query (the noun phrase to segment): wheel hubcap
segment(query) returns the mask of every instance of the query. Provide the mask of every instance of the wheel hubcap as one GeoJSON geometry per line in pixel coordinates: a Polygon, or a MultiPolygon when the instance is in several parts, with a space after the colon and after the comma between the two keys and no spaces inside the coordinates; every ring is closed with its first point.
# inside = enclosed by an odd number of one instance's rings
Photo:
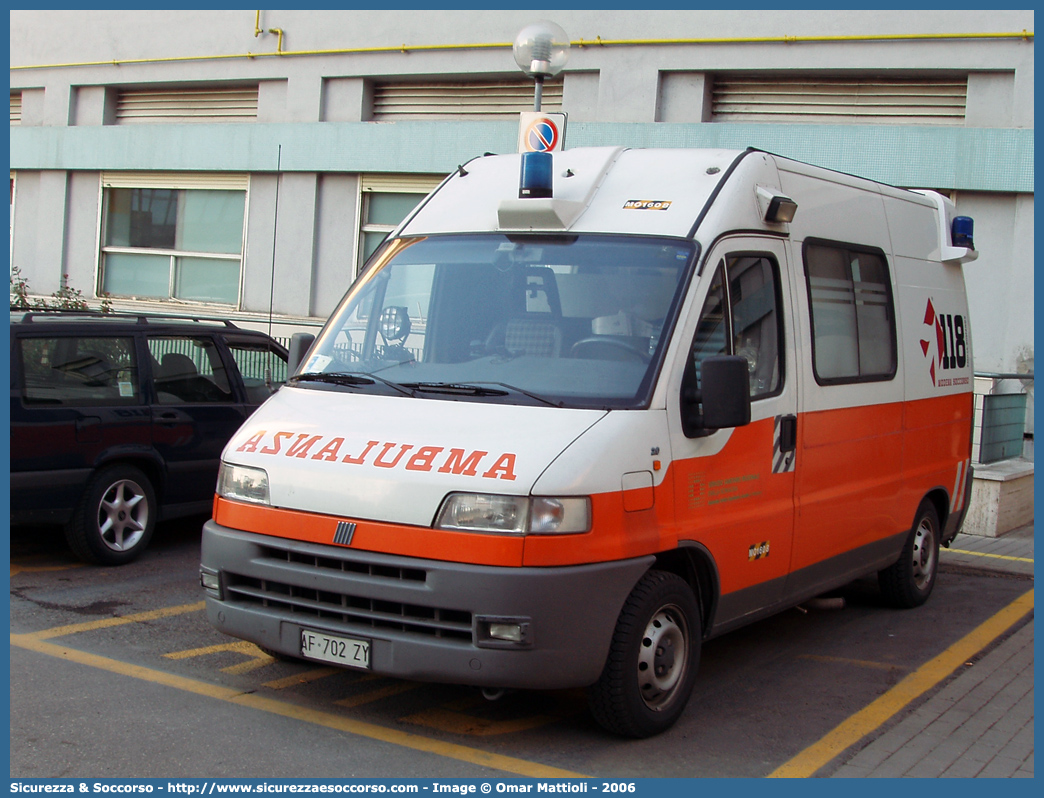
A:
{"type": "Polygon", "coordinates": [[[132,480],[120,480],[109,487],[103,496],[98,509],[98,529],[103,543],[109,548],[115,551],[126,551],[134,547],[141,539],[144,534],[149,518],[149,510],[148,501],[142,488],[132,480]]]}
{"type": "Polygon", "coordinates": [[[645,631],[639,653],[637,671],[641,696],[646,705],[652,709],[660,709],[670,702],[685,672],[688,656],[688,631],[680,611],[671,605],[662,608],[653,615],[645,631]]]}
{"type": "Polygon", "coordinates": [[[935,544],[935,531],[929,519],[922,519],[915,532],[912,553],[912,574],[917,588],[922,590],[932,581],[935,571],[937,554],[935,544]]]}

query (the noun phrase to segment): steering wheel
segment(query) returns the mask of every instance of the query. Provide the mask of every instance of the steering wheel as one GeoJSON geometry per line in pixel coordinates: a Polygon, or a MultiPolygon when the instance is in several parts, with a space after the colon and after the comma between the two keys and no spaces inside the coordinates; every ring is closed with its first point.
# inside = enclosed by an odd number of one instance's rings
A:
{"type": "MultiPolygon", "coordinates": [[[[581,352],[585,349],[594,349],[607,346],[618,350],[648,363],[652,356],[626,341],[615,338],[597,336],[582,339],[573,344],[570,350],[570,357],[577,358],[585,357],[581,352]]],[[[599,359],[588,355],[587,359],[599,359]]]]}

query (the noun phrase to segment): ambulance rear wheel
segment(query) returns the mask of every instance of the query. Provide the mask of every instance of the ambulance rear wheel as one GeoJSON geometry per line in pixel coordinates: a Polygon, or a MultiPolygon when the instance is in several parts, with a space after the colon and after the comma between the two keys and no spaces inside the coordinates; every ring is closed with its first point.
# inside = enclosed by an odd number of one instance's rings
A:
{"type": "Polygon", "coordinates": [[[596,721],[607,730],[627,737],[642,738],[651,736],[669,729],[682,714],[691,693],[699,661],[701,633],[700,615],[692,589],[682,578],[669,572],[651,570],[640,580],[626,601],[617,622],[606,663],[598,681],[588,689],[589,706],[596,721]]]}
{"type": "Polygon", "coordinates": [[[906,541],[900,558],[895,564],[879,572],[878,579],[882,595],[890,605],[901,608],[912,608],[925,604],[935,584],[939,558],[940,532],[940,521],[934,504],[925,498],[918,509],[913,527],[906,541]]]}

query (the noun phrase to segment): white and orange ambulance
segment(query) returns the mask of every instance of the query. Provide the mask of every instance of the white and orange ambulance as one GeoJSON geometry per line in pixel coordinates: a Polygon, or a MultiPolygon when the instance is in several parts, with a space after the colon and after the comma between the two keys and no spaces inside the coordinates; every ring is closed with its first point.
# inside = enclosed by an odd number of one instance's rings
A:
{"type": "Polygon", "coordinates": [[[218,629],[275,653],[398,677],[499,688],[588,688],[592,713],[605,728],[637,738],[665,730],[680,716],[691,692],[702,641],[876,572],[886,602],[910,608],[927,600],[936,579],[939,552],[959,531],[971,490],[971,341],[961,264],[975,257],[970,223],[940,194],[902,190],[758,151],[582,149],[481,157],[456,170],[388,237],[303,357],[295,376],[251,417],[225,448],[213,514],[203,532],[201,576],[209,619],[218,629]]]}

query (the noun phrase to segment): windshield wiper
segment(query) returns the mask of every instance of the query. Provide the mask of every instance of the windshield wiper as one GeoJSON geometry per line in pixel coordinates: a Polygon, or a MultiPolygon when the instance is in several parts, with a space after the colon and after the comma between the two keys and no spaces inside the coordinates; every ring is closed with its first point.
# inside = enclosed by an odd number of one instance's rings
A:
{"type": "Polygon", "coordinates": [[[411,389],[415,392],[428,393],[438,393],[458,395],[483,396],[506,396],[510,392],[503,390],[483,387],[479,385],[436,382],[419,382],[417,383],[403,383],[402,387],[411,389]]]}
{"type": "Polygon", "coordinates": [[[347,372],[333,372],[323,373],[302,373],[290,379],[294,382],[322,382],[348,386],[356,386],[373,385],[378,381],[405,395],[412,396],[412,392],[400,385],[376,376],[359,373],[347,372]]]}
{"type": "Polygon", "coordinates": [[[409,388],[416,392],[423,393],[436,393],[471,396],[506,396],[512,393],[521,394],[538,402],[551,406],[560,406],[560,404],[530,392],[505,383],[479,383],[471,384],[431,382],[422,382],[418,383],[404,383],[403,387],[409,388]],[[500,388],[490,387],[486,386],[500,386],[500,388]]]}
{"type": "Polygon", "coordinates": [[[560,407],[564,404],[560,401],[556,402],[534,393],[505,383],[494,383],[515,392],[522,394],[539,402],[551,406],[560,407]]]}
{"type": "Polygon", "coordinates": [[[321,382],[327,382],[342,385],[370,385],[375,384],[375,380],[355,373],[339,372],[331,372],[329,373],[303,373],[290,378],[296,382],[310,381],[321,382]]]}

